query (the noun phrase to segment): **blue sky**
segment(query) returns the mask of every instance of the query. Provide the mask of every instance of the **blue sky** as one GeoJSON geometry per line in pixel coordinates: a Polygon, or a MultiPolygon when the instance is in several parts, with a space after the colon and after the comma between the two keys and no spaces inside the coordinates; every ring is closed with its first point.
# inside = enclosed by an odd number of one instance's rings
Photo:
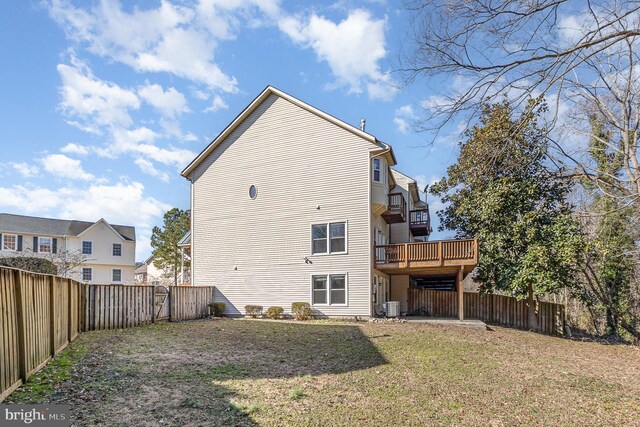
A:
{"type": "Polygon", "coordinates": [[[0,71],[0,147],[0,212],[88,220],[103,218],[110,222],[137,226],[139,261],[150,253],[149,240],[152,226],[162,223],[162,214],[171,207],[189,208],[189,185],[178,173],[200,151],[269,83],[355,126],[365,116],[368,132],[393,145],[399,170],[417,178],[423,185],[443,175],[448,164],[455,160],[454,138],[442,138],[430,146],[432,135],[412,131],[412,121],[424,114],[421,104],[436,94],[428,88],[435,85],[420,81],[401,89],[401,77],[391,72],[401,49],[408,50],[409,16],[390,1],[340,1],[314,4],[273,0],[228,0],[119,2],[107,1],[15,1],[4,5],[0,20],[0,54],[4,61],[0,71]]]}

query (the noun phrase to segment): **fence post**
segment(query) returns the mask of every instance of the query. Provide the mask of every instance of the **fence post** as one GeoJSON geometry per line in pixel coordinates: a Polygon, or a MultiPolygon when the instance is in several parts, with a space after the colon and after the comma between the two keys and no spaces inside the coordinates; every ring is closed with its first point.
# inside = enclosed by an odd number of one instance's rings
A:
{"type": "Polygon", "coordinates": [[[18,353],[20,377],[24,383],[27,379],[26,360],[25,324],[24,313],[24,297],[22,289],[23,282],[22,273],[18,270],[14,270],[14,277],[16,300],[17,321],[18,337],[18,353]]]}
{"type": "Polygon", "coordinates": [[[151,319],[152,323],[155,323],[156,312],[155,307],[155,286],[152,286],[151,291],[151,319]]]}
{"type": "Polygon", "coordinates": [[[50,331],[50,353],[52,357],[55,355],[55,339],[56,341],[55,322],[57,311],[55,305],[55,276],[47,276],[49,283],[49,293],[50,323],[49,327],[50,331]]]}

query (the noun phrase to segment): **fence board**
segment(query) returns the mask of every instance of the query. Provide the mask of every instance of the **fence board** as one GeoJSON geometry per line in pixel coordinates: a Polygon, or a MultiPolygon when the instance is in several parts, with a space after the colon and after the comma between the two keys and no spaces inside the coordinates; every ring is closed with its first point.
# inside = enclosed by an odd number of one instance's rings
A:
{"type": "MultiPolygon", "coordinates": [[[[523,329],[534,329],[529,325],[528,308],[528,301],[502,295],[481,295],[477,293],[464,292],[463,297],[464,317],[481,320],[489,323],[523,329]]],[[[420,289],[409,289],[409,313],[424,313],[429,316],[457,318],[457,301],[455,292],[420,289]]],[[[536,309],[538,324],[534,330],[553,335],[564,335],[565,321],[565,307],[560,304],[545,302],[537,302],[536,309]]]]}

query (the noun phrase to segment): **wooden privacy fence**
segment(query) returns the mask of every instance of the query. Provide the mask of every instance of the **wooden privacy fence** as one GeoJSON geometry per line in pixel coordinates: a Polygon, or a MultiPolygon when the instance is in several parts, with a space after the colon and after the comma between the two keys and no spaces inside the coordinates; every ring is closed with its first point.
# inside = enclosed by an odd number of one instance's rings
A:
{"type": "MultiPolygon", "coordinates": [[[[464,292],[463,299],[464,318],[478,319],[488,323],[524,329],[531,329],[553,335],[564,335],[565,323],[565,305],[546,302],[536,302],[536,309],[537,325],[529,325],[528,306],[527,300],[518,300],[512,297],[500,295],[482,295],[478,293],[464,292]]],[[[454,318],[458,317],[458,304],[456,292],[409,288],[408,305],[409,313],[437,317],[449,317],[454,318]]]]}
{"type": "MultiPolygon", "coordinates": [[[[70,279],[0,267],[0,402],[76,338],[79,333],[92,330],[124,328],[152,323],[157,319],[156,312],[157,301],[154,286],[106,285],[87,285],[70,279]]],[[[169,289],[167,307],[172,321],[187,320],[206,317],[208,313],[208,303],[213,301],[214,287],[173,287],[169,289]]]]}

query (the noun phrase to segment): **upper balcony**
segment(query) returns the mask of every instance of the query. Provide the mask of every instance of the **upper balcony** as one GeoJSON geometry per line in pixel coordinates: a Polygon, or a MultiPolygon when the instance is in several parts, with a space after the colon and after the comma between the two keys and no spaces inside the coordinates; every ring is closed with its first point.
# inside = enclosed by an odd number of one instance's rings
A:
{"type": "Polygon", "coordinates": [[[417,237],[422,236],[429,236],[432,230],[430,223],[430,214],[428,208],[423,209],[413,210],[410,211],[410,217],[409,226],[413,236],[417,237]]]}
{"type": "Polygon", "coordinates": [[[475,239],[466,240],[451,240],[383,245],[376,245],[374,250],[375,254],[375,269],[389,273],[412,274],[428,274],[453,273],[462,267],[467,272],[471,271],[478,263],[478,245],[475,239]]]}
{"type": "Polygon", "coordinates": [[[407,207],[405,199],[402,193],[389,193],[388,198],[387,209],[381,215],[385,220],[389,224],[406,222],[406,217],[407,207]]]}

